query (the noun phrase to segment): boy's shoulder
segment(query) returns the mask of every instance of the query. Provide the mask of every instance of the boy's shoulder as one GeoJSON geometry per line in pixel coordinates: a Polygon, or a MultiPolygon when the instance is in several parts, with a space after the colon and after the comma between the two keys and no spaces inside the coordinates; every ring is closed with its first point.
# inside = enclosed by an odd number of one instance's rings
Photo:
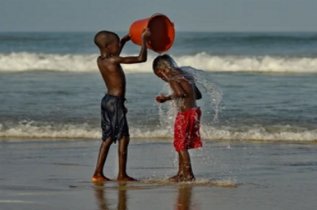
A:
{"type": "Polygon", "coordinates": [[[177,75],[179,76],[176,76],[172,78],[168,81],[171,86],[186,86],[191,84],[191,82],[182,75],[177,75]]]}

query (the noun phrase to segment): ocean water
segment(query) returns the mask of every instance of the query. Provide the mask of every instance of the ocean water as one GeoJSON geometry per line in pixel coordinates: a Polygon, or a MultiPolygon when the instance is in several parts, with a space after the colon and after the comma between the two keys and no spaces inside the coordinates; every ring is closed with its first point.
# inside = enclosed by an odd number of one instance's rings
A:
{"type": "MultiPolygon", "coordinates": [[[[184,66],[196,75],[197,83],[203,94],[203,99],[198,102],[203,112],[201,132],[204,140],[236,141],[241,140],[247,141],[300,142],[312,143],[317,141],[317,33],[208,33],[180,32],[176,35],[175,43],[168,53],[172,55],[180,66],[184,66]]],[[[97,68],[96,61],[99,52],[93,43],[94,33],[0,33],[0,139],[15,139],[24,140],[38,138],[51,140],[58,139],[99,139],[101,135],[100,128],[100,101],[106,90],[97,68]]],[[[148,62],[141,64],[123,65],[127,76],[127,99],[128,115],[131,137],[140,140],[171,139],[173,132],[172,128],[175,112],[172,103],[158,105],[153,98],[158,94],[169,91],[166,85],[153,75],[151,68],[152,61],[157,54],[149,50],[148,62]]],[[[140,47],[128,42],[123,51],[123,55],[137,55],[140,47]]]]}

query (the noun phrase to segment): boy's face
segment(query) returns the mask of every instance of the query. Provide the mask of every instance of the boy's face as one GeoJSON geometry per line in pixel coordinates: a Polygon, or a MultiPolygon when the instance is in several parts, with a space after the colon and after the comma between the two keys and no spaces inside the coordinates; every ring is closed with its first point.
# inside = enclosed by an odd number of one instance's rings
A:
{"type": "Polygon", "coordinates": [[[155,72],[156,75],[160,78],[165,81],[167,81],[167,77],[165,73],[164,69],[156,68],[154,72],[155,72]]]}
{"type": "Polygon", "coordinates": [[[114,42],[109,46],[111,53],[116,55],[119,54],[120,50],[120,43],[116,42],[114,42]]]}
{"type": "Polygon", "coordinates": [[[111,54],[118,55],[120,51],[121,45],[120,47],[120,42],[116,40],[114,41],[109,45],[108,44],[108,49],[111,54]]]}

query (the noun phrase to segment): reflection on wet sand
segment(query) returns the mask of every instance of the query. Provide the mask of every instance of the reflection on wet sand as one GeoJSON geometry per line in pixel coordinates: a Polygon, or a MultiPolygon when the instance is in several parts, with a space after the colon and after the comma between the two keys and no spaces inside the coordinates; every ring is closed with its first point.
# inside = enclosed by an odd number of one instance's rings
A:
{"type": "Polygon", "coordinates": [[[174,209],[181,210],[190,210],[191,208],[191,204],[192,190],[192,186],[190,185],[179,185],[178,188],[178,195],[176,203],[176,208],[174,209]]]}
{"type": "MultiPolygon", "coordinates": [[[[175,207],[172,209],[181,210],[191,210],[192,208],[191,198],[192,196],[192,187],[191,185],[183,184],[179,184],[181,185],[177,185],[178,189],[178,194],[176,198],[175,207]]],[[[106,191],[106,187],[102,185],[100,186],[95,186],[95,195],[97,202],[97,203],[99,210],[107,210],[114,209],[108,207],[113,205],[107,203],[106,191]]],[[[127,193],[128,189],[125,183],[120,183],[117,189],[118,193],[117,206],[117,210],[126,210],[128,209],[127,204],[127,193]]]]}
{"type": "MultiPolygon", "coordinates": [[[[120,210],[127,210],[127,191],[124,187],[124,189],[120,189],[119,187],[118,192],[118,200],[117,209],[120,210]]],[[[120,184],[120,186],[124,186],[127,184],[120,184]]]]}
{"type": "Polygon", "coordinates": [[[99,210],[109,210],[107,203],[107,201],[105,195],[104,187],[102,186],[95,186],[95,196],[97,200],[97,203],[99,207],[99,210]]]}
{"type": "MultiPolygon", "coordinates": [[[[101,186],[95,186],[95,196],[97,200],[97,203],[99,207],[99,210],[110,210],[109,206],[108,208],[107,199],[105,193],[105,188],[102,184],[101,186]]],[[[126,196],[127,191],[125,187],[121,187],[121,186],[125,186],[127,184],[120,184],[120,186],[118,189],[118,197],[117,210],[127,210],[127,194],[126,196]]]]}

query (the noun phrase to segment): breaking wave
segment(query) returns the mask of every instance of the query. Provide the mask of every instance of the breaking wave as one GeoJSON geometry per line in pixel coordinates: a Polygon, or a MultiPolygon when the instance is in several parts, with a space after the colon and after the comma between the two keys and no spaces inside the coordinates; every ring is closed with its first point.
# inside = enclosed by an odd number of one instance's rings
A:
{"type": "MultiPolygon", "coordinates": [[[[194,55],[175,56],[175,60],[182,66],[192,66],[196,68],[211,72],[265,72],[288,73],[317,73],[317,58],[313,57],[294,57],[272,56],[238,56],[224,55],[220,56],[207,54],[207,53],[202,52],[194,55]]],[[[97,67],[96,62],[97,54],[54,54],[32,53],[21,52],[17,53],[0,54],[0,72],[12,72],[35,71],[44,71],[89,72],[93,72],[97,71],[97,67]]],[[[128,65],[124,65],[124,69],[129,73],[147,72],[151,72],[151,62],[154,58],[154,56],[150,55],[147,63],[128,65]]]]}
{"type": "MultiPolygon", "coordinates": [[[[271,126],[270,128],[259,125],[253,125],[255,126],[241,128],[226,126],[215,127],[209,126],[202,126],[201,130],[201,134],[204,141],[220,140],[221,141],[247,141],[294,142],[308,143],[317,142],[317,128],[304,128],[287,125],[281,125],[271,126]]],[[[17,139],[22,141],[24,139],[100,139],[101,132],[99,127],[94,127],[86,123],[82,124],[41,124],[31,121],[29,122],[20,122],[14,125],[10,124],[10,126],[0,123],[0,139],[17,139]]],[[[142,128],[130,127],[130,132],[131,138],[142,140],[140,139],[149,140],[162,139],[170,140],[173,138],[172,129],[162,127],[148,128],[142,128]]]]}

